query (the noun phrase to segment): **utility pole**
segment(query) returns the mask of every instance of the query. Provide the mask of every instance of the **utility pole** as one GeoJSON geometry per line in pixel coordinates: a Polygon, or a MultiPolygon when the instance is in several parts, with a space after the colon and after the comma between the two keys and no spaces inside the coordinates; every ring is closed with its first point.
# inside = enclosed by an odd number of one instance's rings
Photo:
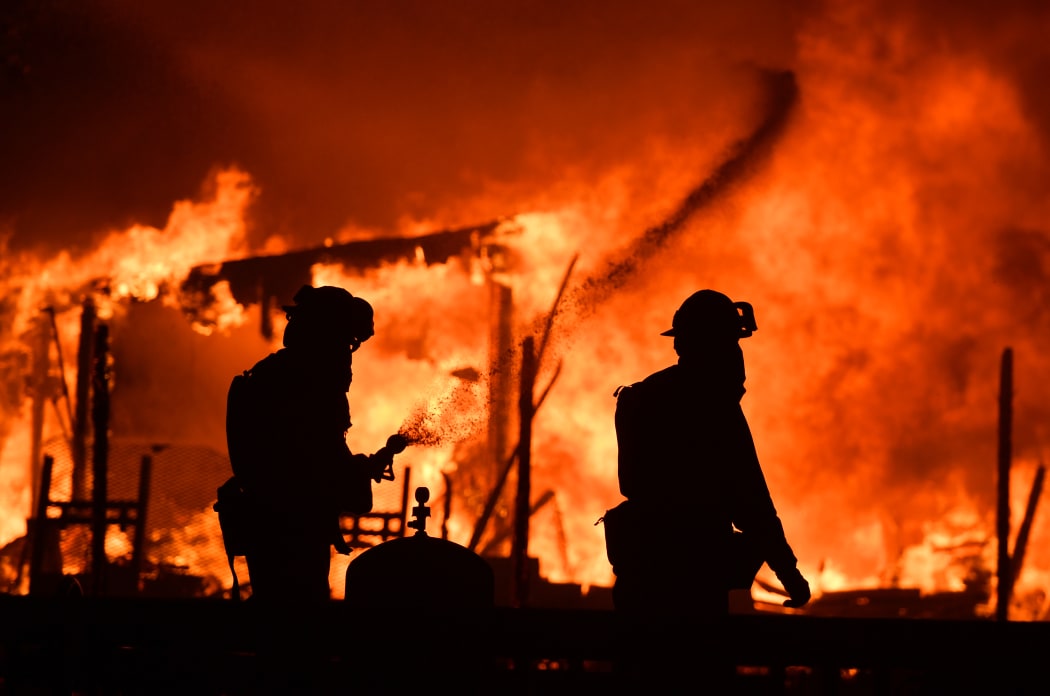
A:
{"type": "Polygon", "coordinates": [[[1000,621],[1007,621],[1012,583],[1011,561],[1009,550],[1010,514],[1010,474],[1012,454],[1012,406],[1013,358],[1012,349],[1008,347],[1003,352],[1001,360],[999,406],[998,442],[997,515],[996,521],[998,550],[997,559],[997,591],[996,618],[1000,621]]]}

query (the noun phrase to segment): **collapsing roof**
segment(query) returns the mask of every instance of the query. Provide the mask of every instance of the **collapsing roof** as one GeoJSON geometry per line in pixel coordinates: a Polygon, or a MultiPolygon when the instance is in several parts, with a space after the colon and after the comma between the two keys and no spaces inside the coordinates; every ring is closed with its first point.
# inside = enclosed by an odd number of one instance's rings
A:
{"type": "MultiPolygon", "coordinates": [[[[189,312],[205,310],[213,299],[212,288],[222,281],[228,282],[233,299],[243,306],[259,303],[265,308],[289,301],[301,286],[312,282],[312,268],[318,264],[338,264],[350,269],[362,270],[409,259],[422,259],[427,265],[447,263],[453,257],[477,253],[484,241],[495,233],[502,221],[493,221],[485,224],[413,237],[380,238],[294,251],[282,254],[252,257],[196,266],[189,273],[180,288],[184,308],[189,312]]],[[[263,311],[262,331],[268,338],[272,331],[267,312],[263,311]]]]}

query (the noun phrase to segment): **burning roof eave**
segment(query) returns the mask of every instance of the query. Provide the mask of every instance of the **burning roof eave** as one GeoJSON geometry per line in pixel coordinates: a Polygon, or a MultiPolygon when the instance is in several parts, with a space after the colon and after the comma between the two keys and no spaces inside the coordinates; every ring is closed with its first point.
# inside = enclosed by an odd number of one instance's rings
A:
{"type": "MultiPolygon", "coordinates": [[[[480,225],[411,237],[380,238],[294,251],[282,254],[250,257],[193,267],[180,287],[185,310],[193,312],[190,305],[195,304],[202,310],[211,301],[211,287],[222,281],[228,282],[233,299],[243,306],[260,303],[265,309],[289,302],[299,288],[312,282],[312,268],[317,264],[338,264],[348,269],[365,270],[408,259],[421,259],[428,265],[446,263],[453,257],[476,253],[486,240],[492,236],[504,221],[497,220],[480,225]]],[[[267,333],[265,317],[263,331],[267,333]]]]}

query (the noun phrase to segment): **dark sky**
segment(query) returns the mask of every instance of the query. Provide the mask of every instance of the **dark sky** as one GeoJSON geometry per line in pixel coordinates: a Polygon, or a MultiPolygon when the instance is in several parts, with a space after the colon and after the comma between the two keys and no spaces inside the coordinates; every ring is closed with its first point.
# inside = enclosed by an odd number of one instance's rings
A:
{"type": "MultiPolygon", "coordinates": [[[[798,36],[818,19],[822,31],[849,17],[851,3],[765,1],[699,2],[396,1],[206,2],[199,0],[5,0],[0,11],[3,72],[0,87],[0,227],[13,249],[86,247],[100,233],[138,222],[162,227],[174,201],[196,196],[213,168],[238,165],[252,176],[262,193],[254,209],[253,240],[284,234],[303,244],[316,243],[347,225],[390,231],[404,215],[466,225],[513,213],[544,197],[569,167],[580,180],[634,159],[654,133],[670,143],[704,138],[705,116],[749,80],[748,68],[793,69],[798,36]],[[449,202],[477,195],[484,187],[504,192],[460,220],[449,202]]],[[[1050,124],[1050,99],[1044,86],[1050,64],[1045,46],[1046,4],[1017,0],[1011,2],[923,3],[923,16],[915,16],[910,2],[884,3],[885,11],[918,23],[934,51],[983,51],[1014,74],[1034,115],[1050,124]]]]}

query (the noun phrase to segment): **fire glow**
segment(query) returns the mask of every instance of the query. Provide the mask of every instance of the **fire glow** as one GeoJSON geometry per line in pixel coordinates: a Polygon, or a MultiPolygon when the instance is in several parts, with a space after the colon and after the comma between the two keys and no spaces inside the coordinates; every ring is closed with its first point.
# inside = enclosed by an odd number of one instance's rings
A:
{"type": "MultiPolygon", "coordinates": [[[[916,587],[925,592],[960,591],[982,571],[994,571],[997,360],[1006,345],[1016,351],[1018,382],[1011,529],[1017,530],[1035,469],[1043,460],[1047,406],[1039,397],[1049,377],[1046,278],[1050,264],[1050,212],[1046,205],[1047,152],[1008,78],[977,56],[927,54],[903,28],[882,45],[857,45],[817,21],[799,37],[798,97],[785,105],[756,87],[753,103],[711,143],[668,154],[668,143],[657,143],[637,168],[582,183],[547,208],[515,215],[500,227],[501,239],[517,260],[499,279],[513,291],[515,344],[546,317],[568,264],[579,255],[539,378],[542,385],[561,367],[533,428],[533,492],[553,491],[553,499],[532,517],[530,549],[550,581],[606,586],[613,581],[596,518],[618,501],[612,391],[673,361],[671,345],[659,336],[679,302],[695,289],[711,286],[755,305],[759,331],[744,343],[748,377],[744,402],[771,490],[803,569],[819,592],[866,587],[916,587]],[[712,177],[779,109],[786,122],[725,182],[712,177]],[[713,181],[702,201],[679,216],[684,198],[713,181]]],[[[444,492],[444,475],[455,481],[448,536],[465,544],[492,475],[467,468],[469,443],[485,429],[491,308],[481,277],[493,272],[481,258],[429,265],[417,258],[360,273],[332,265],[313,268],[313,283],[340,285],[374,304],[378,333],[355,355],[350,448],[370,452],[399,429],[418,434],[403,458],[413,468],[413,484],[444,492]]],[[[44,307],[54,307],[63,356],[76,355],[80,295],[88,288],[105,304],[104,316],[118,326],[131,303],[160,303],[174,312],[195,298],[180,297],[178,287],[193,266],[249,256],[246,216],[258,192],[248,171],[220,171],[201,200],[176,202],[165,229],[136,226],[114,232],[83,257],[5,259],[5,352],[26,355],[23,338],[44,307]]],[[[31,500],[28,398],[22,393],[6,402],[0,438],[0,543],[23,535],[31,500]]],[[[193,328],[249,364],[279,345],[281,317],[268,344],[257,336],[262,307],[239,305],[222,284],[193,328]]],[[[1046,618],[1050,521],[1044,509],[1037,518],[1017,588],[1018,617],[1046,618]]],[[[226,578],[216,518],[205,508],[164,548],[197,573],[226,578]]],[[[179,433],[223,452],[220,422],[186,427],[179,433]]],[[[153,405],[168,398],[142,383],[123,390],[124,397],[153,405]]],[[[45,440],[68,428],[62,408],[49,409],[45,440]]],[[[230,376],[199,369],[215,397],[230,376]]],[[[18,393],[24,374],[11,369],[5,387],[18,393]]],[[[166,441],[164,431],[115,434],[166,441]]],[[[295,248],[289,239],[270,239],[268,250],[295,248]]],[[[861,21],[841,11],[826,22],[861,21]]],[[[338,241],[358,240],[363,233],[347,229],[338,241]]],[[[483,209],[481,193],[463,209],[483,209]]],[[[418,220],[397,232],[419,232],[418,220]]],[[[208,414],[222,413],[212,397],[208,414]]]]}

